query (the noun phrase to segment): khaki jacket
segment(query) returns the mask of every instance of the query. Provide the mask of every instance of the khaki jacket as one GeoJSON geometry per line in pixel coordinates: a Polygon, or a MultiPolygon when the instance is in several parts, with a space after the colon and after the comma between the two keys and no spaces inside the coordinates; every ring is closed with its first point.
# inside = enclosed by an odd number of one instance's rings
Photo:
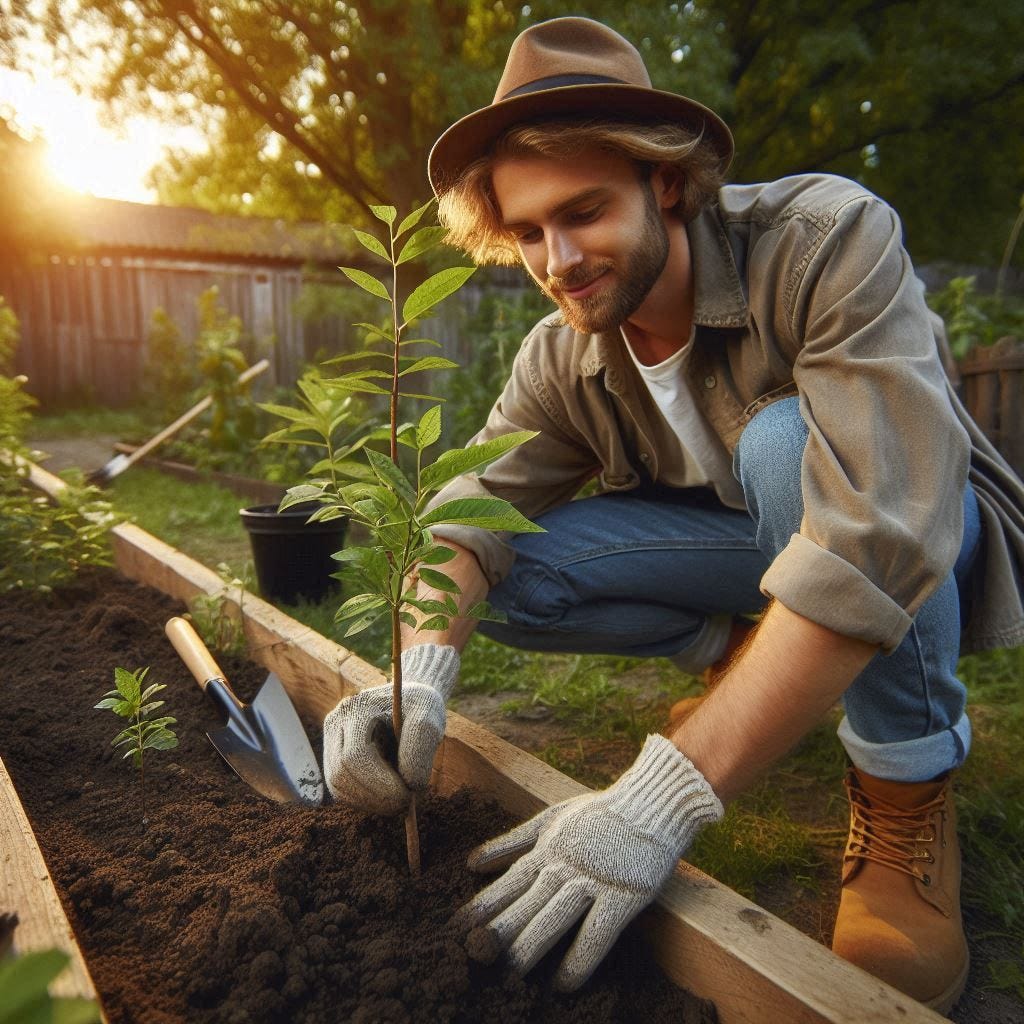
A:
{"type": "MultiPolygon", "coordinates": [[[[962,493],[968,477],[978,496],[986,540],[977,568],[963,651],[1024,643],[1021,569],[1024,564],[1024,487],[967,415],[950,387],[938,353],[943,325],[928,309],[901,240],[901,224],[891,208],[850,180],[814,174],[787,178],[768,184],[728,186],[688,226],[695,286],[695,346],[686,373],[702,412],[731,452],[749,420],[769,402],[796,394],[810,434],[802,460],[803,522],[762,578],[761,590],[797,612],[842,634],[895,649],[919,608],[949,572],[958,554],[962,532],[962,493]]],[[[584,336],[547,318],[525,338],[508,383],[475,442],[518,429],[538,430],[540,435],[484,470],[452,481],[434,501],[490,494],[506,498],[530,518],[572,498],[587,480],[597,475],[602,491],[628,491],[663,472],[662,457],[676,449],[617,332],[584,336]]],[[[463,526],[434,530],[474,551],[492,585],[508,571],[515,556],[503,536],[463,526]]]]}

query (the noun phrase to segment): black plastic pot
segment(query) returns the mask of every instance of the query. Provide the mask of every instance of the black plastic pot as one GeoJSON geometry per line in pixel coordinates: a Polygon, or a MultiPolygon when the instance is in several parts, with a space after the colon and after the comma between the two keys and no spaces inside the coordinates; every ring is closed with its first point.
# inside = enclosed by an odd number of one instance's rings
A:
{"type": "Polygon", "coordinates": [[[300,599],[319,601],[340,585],[330,575],[341,567],[330,556],[343,548],[347,527],[347,519],[340,518],[324,522],[307,522],[310,515],[318,507],[316,503],[305,503],[278,513],[276,504],[259,505],[241,509],[240,514],[244,528],[248,532],[261,594],[267,599],[293,604],[300,599]]]}

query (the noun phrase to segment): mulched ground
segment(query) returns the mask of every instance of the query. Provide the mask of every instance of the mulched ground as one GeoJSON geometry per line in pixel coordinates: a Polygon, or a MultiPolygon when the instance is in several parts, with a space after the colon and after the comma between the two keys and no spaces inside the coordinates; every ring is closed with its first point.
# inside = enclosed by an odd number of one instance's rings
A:
{"type": "MultiPolygon", "coordinates": [[[[552,993],[549,981],[559,958],[554,953],[526,979],[471,961],[448,919],[482,884],[463,867],[468,849],[510,824],[499,810],[463,793],[448,800],[428,798],[419,811],[424,874],[416,881],[408,878],[401,822],[361,816],[337,804],[311,810],[275,805],[253,794],[225,765],[203,734],[218,721],[163,634],[164,621],[183,610],[176,601],[102,571],[43,601],[15,594],[0,598],[0,722],[4,723],[0,752],[15,782],[112,1024],[271,1024],[275,1022],[535,1022],[665,1021],[712,1024],[714,1008],[675,989],[652,964],[638,937],[628,931],[593,980],[572,998],[552,993]],[[138,773],[109,746],[123,720],[92,707],[113,685],[113,668],[151,666],[149,681],[167,683],[165,712],[178,718],[179,748],[147,756],[147,826],[142,825],[138,773]]],[[[221,659],[221,666],[243,700],[251,699],[266,672],[244,661],[221,659]]]]}

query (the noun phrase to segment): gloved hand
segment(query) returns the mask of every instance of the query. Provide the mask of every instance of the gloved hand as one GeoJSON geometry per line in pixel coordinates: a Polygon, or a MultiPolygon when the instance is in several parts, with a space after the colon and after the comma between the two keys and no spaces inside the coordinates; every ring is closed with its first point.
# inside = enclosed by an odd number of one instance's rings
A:
{"type": "Polygon", "coordinates": [[[586,981],[631,919],[652,901],[701,827],[722,818],[724,808],[701,773],[664,736],[650,735],[636,762],[607,790],[570,799],[549,808],[505,834],[483,844],[470,854],[469,868],[479,871],[499,869],[516,860],[503,876],[480,892],[457,915],[463,928],[483,926],[519,973],[524,974],[582,917],[586,916],[554,979],[555,988],[571,992],[586,981]]]}
{"type": "Polygon", "coordinates": [[[379,739],[385,740],[392,728],[392,685],[370,688],[342,700],[324,719],[324,774],[328,788],[334,797],[373,814],[400,814],[410,802],[410,790],[424,790],[429,782],[434,756],[444,734],[446,718],[445,703],[458,678],[460,659],[455,647],[428,643],[407,648],[402,654],[402,729],[396,768],[385,759],[379,739]]]}

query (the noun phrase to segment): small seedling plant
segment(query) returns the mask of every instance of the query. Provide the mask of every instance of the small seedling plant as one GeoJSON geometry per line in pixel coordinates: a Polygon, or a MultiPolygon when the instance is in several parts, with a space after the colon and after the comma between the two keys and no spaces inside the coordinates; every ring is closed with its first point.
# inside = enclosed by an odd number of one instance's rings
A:
{"type": "Polygon", "coordinates": [[[222,653],[240,655],[244,654],[246,642],[242,621],[245,594],[253,588],[253,578],[250,565],[246,564],[242,576],[237,576],[226,562],[217,564],[217,573],[222,583],[222,589],[214,594],[200,593],[189,602],[188,616],[197,632],[209,649],[222,653]],[[238,596],[232,598],[232,591],[238,596]]]}
{"type": "Polygon", "coordinates": [[[146,750],[167,750],[178,746],[177,737],[169,726],[177,721],[172,717],[152,717],[154,712],[165,704],[164,700],[151,700],[156,693],[165,688],[164,684],[153,684],[143,687],[150,668],[146,667],[131,672],[123,668],[114,668],[115,689],[108,692],[94,708],[112,710],[116,715],[130,720],[130,724],[116,735],[111,744],[114,748],[124,747],[123,760],[131,757],[140,774],[140,797],[142,825],[147,825],[144,756],[146,750]]]}
{"type": "MultiPolygon", "coordinates": [[[[434,540],[430,528],[453,523],[515,533],[541,531],[505,500],[491,497],[460,498],[429,506],[432,496],[455,477],[479,470],[536,435],[532,431],[515,432],[429,458],[425,453],[441,439],[441,404],[431,405],[414,424],[399,422],[401,398],[443,402],[442,398],[409,390],[409,379],[420,373],[455,368],[456,362],[422,350],[442,347],[434,339],[407,336],[411,328],[466,283],[476,268],[454,266],[430,275],[401,300],[406,266],[440,244],[445,230],[439,226],[416,227],[433,204],[429,201],[399,222],[394,206],[370,206],[371,213],[383,226],[381,237],[353,228],[358,243],[388,267],[385,280],[353,267],[340,268],[352,283],[388,305],[388,315],[378,323],[358,323],[366,338],[365,350],[328,360],[325,365],[352,365],[352,370],[318,380],[319,395],[303,387],[303,409],[266,405],[262,407],[289,420],[289,426],[271,437],[279,441],[316,435],[327,454],[311,471],[312,481],[289,489],[280,508],[311,501],[320,503],[310,520],[322,521],[345,516],[364,527],[372,540],[368,545],[348,547],[333,557],[344,564],[339,576],[361,591],[341,604],[335,620],[346,625],[345,638],[361,632],[386,615],[390,619],[392,642],[393,729],[397,745],[402,730],[402,625],[418,630],[444,630],[460,612],[458,584],[439,567],[455,556],[451,548],[434,540]],[[381,435],[376,431],[336,448],[332,439],[338,424],[331,421],[331,397],[353,393],[382,396],[388,402],[387,453],[371,446],[381,435]],[[422,581],[444,596],[440,599],[420,599],[411,577],[414,570],[422,581]]],[[[405,820],[409,871],[418,875],[420,858],[414,799],[405,820]]],[[[471,618],[498,618],[485,601],[463,612],[471,618]]]]}

